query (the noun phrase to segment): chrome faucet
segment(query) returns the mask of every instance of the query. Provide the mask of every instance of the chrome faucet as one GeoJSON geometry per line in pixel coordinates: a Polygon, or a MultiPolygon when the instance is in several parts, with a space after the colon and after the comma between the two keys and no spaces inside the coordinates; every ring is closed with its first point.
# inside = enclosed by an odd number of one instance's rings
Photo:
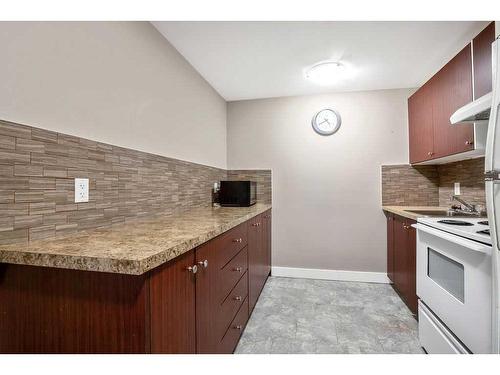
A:
{"type": "Polygon", "coordinates": [[[464,206],[465,206],[465,209],[462,209],[463,211],[468,212],[474,214],[478,214],[480,213],[477,209],[476,205],[468,203],[458,196],[456,195],[452,195],[451,200],[453,201],[455,200],[459,202],[464,206]]]}

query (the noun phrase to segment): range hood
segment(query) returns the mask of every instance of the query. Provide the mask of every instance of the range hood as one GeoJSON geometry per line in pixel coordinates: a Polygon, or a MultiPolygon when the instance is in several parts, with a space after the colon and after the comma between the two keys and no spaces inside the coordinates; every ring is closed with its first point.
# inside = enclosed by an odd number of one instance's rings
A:
{"type": "Polygon", "coordinates": [[[466,123],[476,122],[479,123],[487,123],[489,119],[492,98],[492,94],[491,92],[456,110],[454,114],[450,118],[451,124],[466,123]]]}

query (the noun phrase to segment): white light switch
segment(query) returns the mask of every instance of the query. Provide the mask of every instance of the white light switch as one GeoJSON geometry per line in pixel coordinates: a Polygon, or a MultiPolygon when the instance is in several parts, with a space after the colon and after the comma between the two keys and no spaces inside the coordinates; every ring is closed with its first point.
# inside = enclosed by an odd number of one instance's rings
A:
{"type": "Polygon", "coordinates": [[[460,182],[455,182],[454,185],[454,195],[460,195],[460,182]]]}
{"type": "Polygon", "coordinates": [[[87,178],[75,178],[75,203],[86,202],[90,201],[89,200],[89,179],[87,178]]]}

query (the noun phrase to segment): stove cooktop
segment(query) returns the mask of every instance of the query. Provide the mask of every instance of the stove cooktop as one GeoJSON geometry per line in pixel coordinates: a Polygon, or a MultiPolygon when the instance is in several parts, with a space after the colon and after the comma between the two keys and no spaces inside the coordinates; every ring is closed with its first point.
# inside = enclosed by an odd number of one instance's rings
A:
{"type": "Polygon", "coordinates": [[[440,230],[483,243],[491,245],[491,239],[488,226],[488,221],[484,220],[484,218],[466,218],[460,217],[460,219],[450,219],[447,217],[424,217],[417,219],[418,222],[440,230]]]}
{"type": "Polygon", "coordinates": [[[448,225],[467,226],[471,226],[475,224],[462,220],[446,219],[442,219],[444,220],[439,220],[438,223],[446,224],[448,225]]]}

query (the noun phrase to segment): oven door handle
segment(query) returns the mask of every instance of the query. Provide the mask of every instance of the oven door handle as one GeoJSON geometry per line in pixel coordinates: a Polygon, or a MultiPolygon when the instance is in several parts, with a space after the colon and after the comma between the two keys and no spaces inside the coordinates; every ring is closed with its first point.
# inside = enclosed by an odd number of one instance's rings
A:
{"type": "Polygon", "coordinates": [[[430,227],[423,224],[412,224],[412,227],[416,229],[451,242],[477,252],[487,254],[491,254],[491,247],[459,236],[450,234],[444,231],[435,229],[430,227]]]}

